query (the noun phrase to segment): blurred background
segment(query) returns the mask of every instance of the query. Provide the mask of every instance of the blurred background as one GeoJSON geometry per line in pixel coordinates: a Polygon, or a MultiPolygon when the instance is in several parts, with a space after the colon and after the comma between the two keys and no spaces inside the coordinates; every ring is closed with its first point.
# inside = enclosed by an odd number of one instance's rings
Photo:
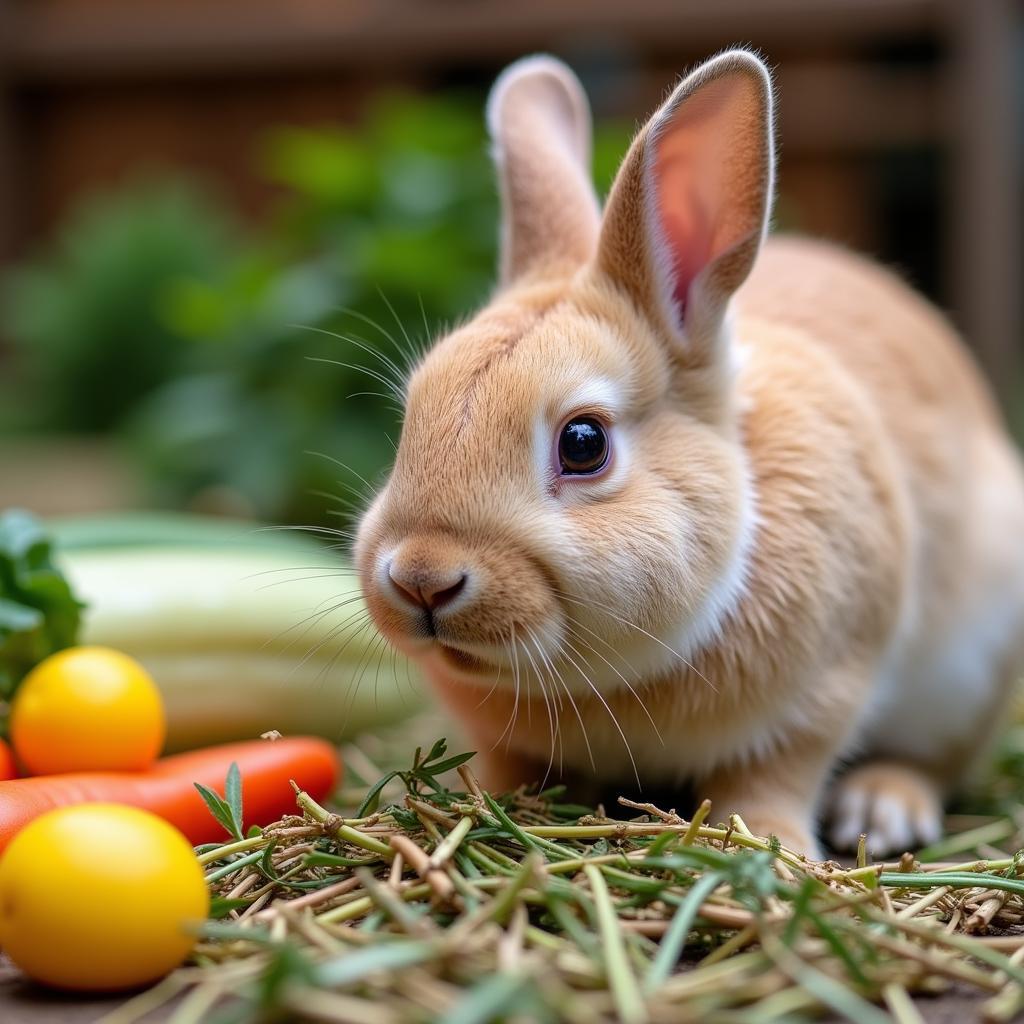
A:
{"type": "Polygon", "coordinates": [[[487,296],[494,264],[496,200],[483,131],[481,107],[490,81],[506,62],[531,51],[553,51],[579,70],[599,120],[594,175],[604,190],[635,126],[685,67],[729,44],[751,43],[777,67],[781,150],[778,226],[826,236],[881,257],[937,301],[964,330],[1018,430],[1023,427],[1021,142],[1024,102],[1024,3],[1011,0],[458,0],[0,0],[0,507],[16,504],[49,514],[137,507],[180,508],[289,522],[338,524],[352,493],[377,477],[390,460],[397,422],[374,350],[396,362],[487,296]]]}

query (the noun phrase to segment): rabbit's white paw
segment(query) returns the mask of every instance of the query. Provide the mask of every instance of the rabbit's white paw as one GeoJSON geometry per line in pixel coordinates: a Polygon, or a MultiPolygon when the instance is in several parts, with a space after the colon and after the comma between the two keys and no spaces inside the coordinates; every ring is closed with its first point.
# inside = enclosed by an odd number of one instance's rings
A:
{"type": "Polygon", "coordinates": [[[936,786],[923,772],[910,766],[891,762],[870,762],[848,772],[837,781],[833,795],[829,837],[836,850],[855,850],[861,834],[866,834],[869,857],[877,857],[913,850],[938,840],[942,833],[942,805],[936,786]]]}

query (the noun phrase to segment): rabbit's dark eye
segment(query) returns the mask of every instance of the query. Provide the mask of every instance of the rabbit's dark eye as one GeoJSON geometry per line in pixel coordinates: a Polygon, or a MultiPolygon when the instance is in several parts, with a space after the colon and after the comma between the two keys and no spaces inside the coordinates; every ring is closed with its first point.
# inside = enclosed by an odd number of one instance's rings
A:
{"type": "Polygon", "coordinates": [[[559,437],[558,452],[562,473],[573,475],[592,474],[602,469],[608,461],[609,447],[608,437],[603,424],[591,417],[578,417],[568,422],[563,428],[559,437]]]}

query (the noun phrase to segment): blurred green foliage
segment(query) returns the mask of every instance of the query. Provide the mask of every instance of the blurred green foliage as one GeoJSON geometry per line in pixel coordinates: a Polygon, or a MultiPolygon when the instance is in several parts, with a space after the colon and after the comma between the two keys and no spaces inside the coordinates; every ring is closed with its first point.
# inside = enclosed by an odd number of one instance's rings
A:
{"type": "Polygon", "coordinates": [[[0,406],[4,426],[66,431],[99,431],[115,426],[138,401],[138,396],[183,370],[186,358],[181,343],[160,316],[160,300],[175,280],[187,276],[209,276],[226,257],[229,245],[227,220],[222,212],[184,181],[167,180],[132,184],[116,195],[91,197],[72,214],[49,250],[37,260],[8,272],[0,284],[4,334],[16,342],[14,373],[7,379],[0,406]]]}
{"type": "MultiPolygon", "coordinates": [[[[29,513],[15,508],[0,512],[0,700],[9,700],[20,682],[33,667],[51,654],[74,644],[78,633],[83,604],[78,601],[52,557],[53,542],[40,523],[29,513]]],[[[0,734],[6,734],[6,722],[0,714],[0,734]]]]}
{"type": "MultiPolygon", "coordinates": [[[[224,209],[198,190],[176,182],[137,187],[94,201],[69,222],[50,253],[7,278],[7,333],[15,340],[33,410],[23,421],[39,428],[93,430],[116,426],[127,436],[155,505],[223,507],[275,520],[336,523],[352,494],[378,478],[391,459],[400,419],[385,378],[397,376],[388,361],[404,368],[430,337],[483,301],[492,285],[497,227],[496,193],[478,98],[387,96],[374,103],[357,126],[316,130],[291,127],[272,132],[259,155],[262,172],[280,187],[283,196],[266,226],[245,238],[224,209]]],[[[612,127],[599,133],[594,155],[597,181],[605,186],[624,148],[625,132],[612,127]]]]}

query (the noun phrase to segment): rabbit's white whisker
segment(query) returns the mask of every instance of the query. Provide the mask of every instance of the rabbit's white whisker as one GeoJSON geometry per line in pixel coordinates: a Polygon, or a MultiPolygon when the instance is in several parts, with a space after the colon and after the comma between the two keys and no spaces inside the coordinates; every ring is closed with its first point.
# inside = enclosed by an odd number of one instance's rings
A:
{"type": "MultiPolygon", "coordinates": [[[[642,790],[642,785],[639,770],[631,746],[621,725],[616,715],[588,674],[563,647],[563,652],[580,674],[608,715],[622,741],[631,764],[638,787],[642,790]]],[[[562,642],[584,660],[583,656],[570,641],[566,639],[562,642]]]]}
{"type": "Polygon", "coordinates": [[[656,636],[637,624],[623,617],[607,606],[590,597],[585,601],[573,597],[559,590],[555,590],[556,595],[560,598],[583,607],[593,607],[607,615],[626,627],[636,630],[657,644],[680,661],[685,666],[693,672],[717,693],[718,689],[716,685],[702,673],[686,658],[679,652],[656,636]]]}
{"type": "Polygon", "coordinates": [[[570,688],[565,681],[564,677],[553,662],[549,662],[560,686],[568,699],[580,728],[591,769],[596,773],[596,764],[587,728],[582,715],[570,688]]]}
{"type": "Polygon", "coordinates": [[[570,634],[578,640],[584,647],[603,661],[619,678],[634,698],[650,724],[661,745],[664,745],[664,740],[659,729],[646,705],[633,686],[612,663],[575,631],[570,629],[570,634]]]}
{"type": "Polygon", "coordinates": [[[514,686],[514,697],[513,706],[507,723],[504,729],[492,746],[492,750],[496,749],[507,736],[506,750],[508,750],[512,735],[518,710],[518,704],[520,693],[520,674],[514,625],[511,629],[510,649],[512,658],[512,666],[514,686]]]}
{"type": "MultiPolygon", "coordinates": [[[[545,774],[541,782],[541,789],[544,789],[553,766],[555,754],[555,729],[554,718],[542,676],[531,652],[529,643],[524,642],[523,647],[524,653],[529,662],[540,688],[548,719],[550,742],[550,752],[545,774]]],[[[532,631],[525,627],[528,635],[527,640],[533,640],[532,631]]]]}

